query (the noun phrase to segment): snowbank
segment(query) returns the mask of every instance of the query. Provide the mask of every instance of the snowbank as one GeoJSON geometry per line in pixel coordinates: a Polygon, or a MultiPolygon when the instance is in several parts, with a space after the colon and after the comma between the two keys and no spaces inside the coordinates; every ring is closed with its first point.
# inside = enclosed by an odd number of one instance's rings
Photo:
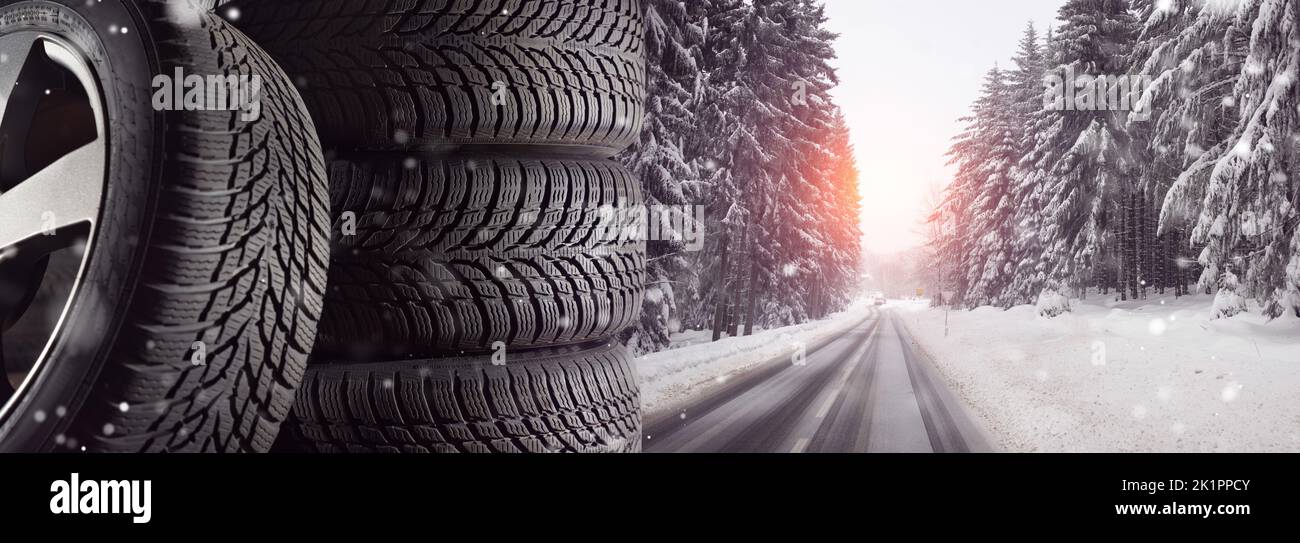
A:
{"type": "Polygon", "coordinates": [[[1226,319],[1214,319],[1214,301],[1211,297],[1157,298],[1143,302],[1109,303],[1095,296],[1091,300],[1075,303],[1073,312],[1053,319],[1040,318],[1032,305],[1005,311],[993,308],[951,312],[951,337],[943,338],[943,312],[915,304],[895,307],[903,321],[934,358],[946,381],[966,401],[1004,450],[1066,452],[1300,452],[1300,320],[1290,317],[1269,323],[1255,312],[1226,319]]]}
{"type": "Polygon", "coordinates": [[[689,334],[684,337],[690,345],[659,352],[637,359],[634,364],[640,377],[643,410],[648,418],[678,410],[697,398],[704,396],[731,378],[746,373],[778,358],[794,356],[797,346],[802,345],[809,353],[817,344],[841,333],[866,319],[872,307],[864,301],[826,319],[797,326],[761,331],[747,337],[727,338],[715,343],[699,343],[699,334],[689,334]]]}

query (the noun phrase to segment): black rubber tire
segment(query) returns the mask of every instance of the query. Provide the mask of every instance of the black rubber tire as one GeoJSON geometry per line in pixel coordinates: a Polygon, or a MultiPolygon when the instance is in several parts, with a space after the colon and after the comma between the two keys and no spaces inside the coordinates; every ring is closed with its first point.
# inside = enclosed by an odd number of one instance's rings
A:
{"type": "Polygon", "coordinates": [[[644,241],[608,235],[615,222],[608,210],[641,205],[640,185],[619,163],[603,160],[550,160],[477,154],[446,158],[410,158],[403,165],[385,157],[341,159],[331,162],[332,204],[336,217],[330,283],[315,359],[325,361],[387,360],[489,352],[496,341],[517,348],[584,343],[613,336],[634,322],[640,312],[646,265],[644,241]]]}
{"type": "Polygon", "coordinates": [[[641,0],[446,0],[379,2],[372,0],[238,0],[221,9],[239,8],[238,25],[270,52],[299,85],[326,147],[356,150],[401,150],[482,145],[577,146],[585,155],[609,157],[630,145],[639,136],[645,89],[641,0]]]}
{"type": "Polygon", "coordinates": [[[320,147],[296,89],[263,51],[199,2],[148,0],[62,0],[9,3],[0,10],[0,33],[34,28],[63,37],[88,55],[105,94],[109,152],[105,202],[85,276],[86,296],[76,298],[47,366],[16,400],[0,426],[0,450],[31,451],[72,448],[93,451],[266,451],[274,442],[303,374],[321,310],[328,262],[328,192],[320,147]],[[250,122],[238,111],[155,111],[151,104],[153,75],[172,74],[177,67],[190,74],[237,74],[262,76],[261,117],[250,122]],[[206,365],[193,365],[193,343],[206,344],[206,365]]]}
{"type": "Polygon", "coordinates": [[[639,394],[636,377],[624,347],[610,343],[583,350],[579,348],[504,354],[505,365],[493,365],[491,356],[374,364],[343,364],[317,365],[309,369],[282,442],[285,448],[324,452],[377,453],[447,453],[640,452],[642,436],[639,394]]]}

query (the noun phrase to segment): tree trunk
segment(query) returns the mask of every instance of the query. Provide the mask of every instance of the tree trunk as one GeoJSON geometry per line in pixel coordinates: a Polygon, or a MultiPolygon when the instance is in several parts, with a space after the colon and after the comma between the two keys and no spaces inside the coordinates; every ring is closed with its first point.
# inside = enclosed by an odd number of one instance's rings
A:
{"type": "Polygon", "coordinates": [[[727,333],[730,337],[738,337],[739,325],[741,317],[739,303],[734,294],[729,303],[727,331],[727,333]]]}
{"type": "Polygon", "coordinates": [[[729,271],[729,235],[724,235],[721,244],[721,260],[717,288],[714,299],[716,304],[713,328],[712,341],[716,342],[720,340],[725,326],[729,301],[728,293],[729,271]]]}
{"type": "Polygon", "coordinates": [[[756,303],[759,296],[757,282],[759,265],[751,250],[750,260],[751,259],[750,273],[748,281],[748,294],[747,305],[745,313],[745,322],[744,335],[749,336],[753,334],[756,309],[756,303]]]}

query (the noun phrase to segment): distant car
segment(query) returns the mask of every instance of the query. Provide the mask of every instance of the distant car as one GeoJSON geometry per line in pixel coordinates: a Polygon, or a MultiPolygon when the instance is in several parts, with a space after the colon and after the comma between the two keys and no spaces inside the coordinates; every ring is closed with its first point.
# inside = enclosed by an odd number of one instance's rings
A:
{"type": "Polygon", "coordinates": [[[883,296],[877,296],[874,300],[874,305],[878,306],[882,306],[886,304],[887,302],[886,298],[883,296]]]}

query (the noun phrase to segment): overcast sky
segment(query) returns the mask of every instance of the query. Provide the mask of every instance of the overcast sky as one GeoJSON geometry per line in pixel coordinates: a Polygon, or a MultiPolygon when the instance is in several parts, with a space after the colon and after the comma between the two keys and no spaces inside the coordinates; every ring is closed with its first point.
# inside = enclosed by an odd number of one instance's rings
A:
{"type": "Polygon", "coordinates": [[[919,244],[918,222],[926,212],[923,200],[930,183],[946,183],[951,174],[944,156],[952,138],[962,129],[957,119],[966,115],[982,84],[983,75],[995,64],[1009,66],[1026,23],[1032,19],[1041,32],[1054,23],[1061,0],[934,0],[911,2],[892,0],[825,0],[830,28],[840,34],[837,44],[840,85],[835,94],[852,128],[864,198],[864,226],[868,251],[890,254],[919,244]]]}

